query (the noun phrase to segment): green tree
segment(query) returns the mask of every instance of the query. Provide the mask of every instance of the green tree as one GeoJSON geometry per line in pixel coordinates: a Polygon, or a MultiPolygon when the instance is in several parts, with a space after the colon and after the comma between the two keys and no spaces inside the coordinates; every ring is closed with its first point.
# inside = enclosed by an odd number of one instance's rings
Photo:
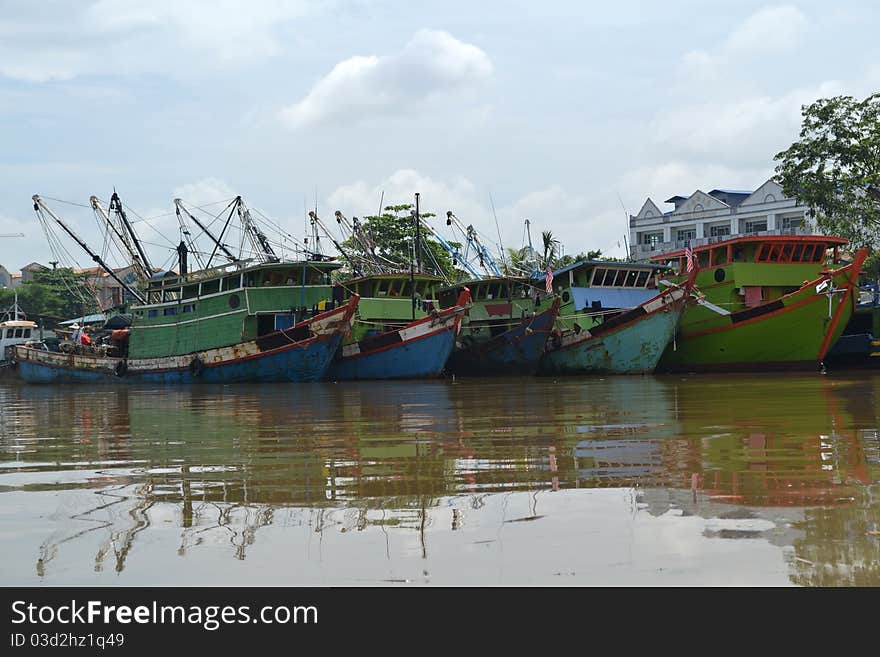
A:
{"type": "Polygon", "coordinates": [[[560,241],[553,236],[552,231],[546,230],[548,231],[542,231],[543,255],[541,263],[545,269],[548,265],[552,268],[556,266],[556,254],[560,246],[560,241]]]}
{"type": "Polygon", "coordinates": [[[860,101],[850,96],[840,96],[818,100],[802,109],[803,122],[798,141],[774,157],[778,162],[775,178],[786,194],[809,206],[811,220],[824,232],[848,238],[855,247],[880,247],[880,126],[880,93],[875,93],[860,101]]]}
{"type": "MultiPolygon", "coordinates": [[[[413,256],[414,233],[411,212],[414,206],[410,204],[385,206],[382,214],[365,217],[362,222],[363,232],[371,237],[376,254],[399,265],[403,269],[409,269],[413,256]]],[[[453,264],[451,256],[447,252],[433,237],[424,225],[420,225],[420,255],[422,271],[435,274],[454,281],[462,277],[462,272],[453,264]]],[[[361,246],[351,237],[341,244],[349,253],[361,251],[361,246]]],[[[433,213],[420,212],[420,217],[424,219],[434,217],[433,213]]],[[[449,242],[453,247],[458,248],[459,243],[449,242]]]]}
{"type": "Polygon", "coordinates": [[[0,290],[0,307],[6,308],[12,307],[17,293],[19,307],[28,317],[37,321],[43,320],[47,325],[67,319],[97,312],[97,305],[91,292],[86,284],[84,276],[65,268],[40,270],[34,273],[33,280],[25,282],[16,290],[0,290]]]}

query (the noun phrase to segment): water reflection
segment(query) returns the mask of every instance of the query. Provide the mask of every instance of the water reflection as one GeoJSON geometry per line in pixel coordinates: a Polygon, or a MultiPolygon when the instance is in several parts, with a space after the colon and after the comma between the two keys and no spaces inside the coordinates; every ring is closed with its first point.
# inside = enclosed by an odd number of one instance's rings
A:
{"type": "Polygon", "coordinates": [[[274,577],[293,583],[424,581],[443,583],[557,583],[559,576],[598,583],[712,582],[739,567],[746,573],[759,545],[766,570],[797,584],[878,584],[880,445],[876,429],[878,378],[861,374],[853,377],[777,376],[508,380],[170,388],[103,388],[0,385],[0,491],[5,502],[0,528],[11,553],[1,569],[4,583],[101,583],[108,572],[137,584],[184,574],[181,583],[254,583],[274,577]],[[707,562],[682,560],[676,572],[667,541],[682,553],[706,551],[707,562]],[[621,567],[621,545],[633,556],[621,567]],[[720,549],[733,538],[741,548],[720,549]]]}

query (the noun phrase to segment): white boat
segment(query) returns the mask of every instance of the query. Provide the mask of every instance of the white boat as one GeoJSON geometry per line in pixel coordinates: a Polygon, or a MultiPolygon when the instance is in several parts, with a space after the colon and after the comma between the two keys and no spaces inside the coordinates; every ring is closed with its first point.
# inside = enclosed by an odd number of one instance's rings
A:
{"type": "Polygon", "coordinates": [[[8,367],[13,364],[14,346],[40,340],[39,329],[37,323],[26,319],[18,306],[16,294],[15,302],[12,308],[8,309],[5,314],[6,319],[0,322],[0,367],[8,367]]]}

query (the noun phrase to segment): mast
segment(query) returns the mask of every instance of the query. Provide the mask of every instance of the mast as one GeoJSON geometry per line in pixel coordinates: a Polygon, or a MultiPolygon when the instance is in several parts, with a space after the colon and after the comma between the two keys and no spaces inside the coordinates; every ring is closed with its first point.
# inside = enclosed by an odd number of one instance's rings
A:
{"type": "Polygon", "coordinates": [[[280,260],[272,248],[266,236],[255,223],[252,219],[249,210],[244,203],[240,196],[236,197],[237,206],[237,210],[243,226],[246,232],[251,239],[256,250],[262,251],[262,254],[266,262],[272,263],[276,263],[280,260]]]}
{"type": "Polygon", "coordinates": [[[141,256],[133,250],[129,237],[121,231],[110,218],[109,214],[101,204],[99,199],[95,196],[91,196],[89,200],[94,211],[100,215],[116,236],[128,254],[133,266],[137,269],[139,274],[145,279],[149,279],[150,275],[144,264],[141,256]]]}
{"type": "Polygon", "coordinates": [[[110,210],[115,211],[119,217],[124,227],[130,236],[141,258],[142,265],[149,275],[152,271],[151,266],[145,252],[142,247],[141,243],[137,236],[124,211],[121,200],[114,189],[110,203],[110,210]]]}
{"type": "MultiPolygon", "coordinates": [[[[324,232],[351,267],[353,272],[359,276],[363,274],[356,266],[346,251],[337,241],[322,222],[314,211],[309,211],[308,214],[314,227],[319,228],[324,232]]],[[[340,214],[337,210],[337,214],[340,214]]]]}
{"type": "MultiPolygon", "coordinates": [[[[212,253],[212,258],[218,247],[223,252],[230,261],[236,263],[240,261],[220,242],[218,238],[213,235],[208,228],[201,223],[198,219],[183,206],[181,199],[177,198],[174,202],[178,216],[180,216],[181,209],[214,243],[216,247],[212,253]]],[[[206,266],[210,266],[210,257],[206,266]]]]}
{"type": "Polygon", "coordinates": [[[135,298],[142,303],[146,303],[145,298],[138,292],[126,283],[104,262],[102,258],[91,250],[89,246],[66,225],[44,202],[39,195],[35,195],[31,198],[34,202],[34,210],[41,216],[41,220],[44,221],[43,212],[47,214],[85,251],[91,256],[94,261],[129,293],[135,298]]]}
{"type": "Polygon", "coordinates": [[[419,215],[419,204],[420,194],[415,192],[415,210],[413,215],[414,225],[414,256],[411,261],[410,273],[411,275],[411,293],[412,319],[415,320],[415,310],[416,306],[415,287],[414,272],[415,262],[419,260],[419,271],[421,268],[420,264],[419,215]]]}
{"type": "Polygon", "coordinates": [[[529,251],[531,260],[534,264],[533,265],[533,272],[537,272],[537,262],[535,258],[535,253],[533,248],[532,241],[530,233],[530,220],[526,218],[525,224],[528,237],[529,251]]]}

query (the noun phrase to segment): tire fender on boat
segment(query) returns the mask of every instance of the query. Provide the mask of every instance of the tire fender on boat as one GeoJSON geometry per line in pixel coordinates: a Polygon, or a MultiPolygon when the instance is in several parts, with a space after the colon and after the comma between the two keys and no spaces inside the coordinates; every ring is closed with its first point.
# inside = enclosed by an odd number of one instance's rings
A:
{"type": "Polygon", "coordinates": [[[193,377],[197,377],[201,375],[204,367],[204,363],[201,358],[197,356],[192,359],[189,365],[189,369],[190,373],[193,377]]]}

